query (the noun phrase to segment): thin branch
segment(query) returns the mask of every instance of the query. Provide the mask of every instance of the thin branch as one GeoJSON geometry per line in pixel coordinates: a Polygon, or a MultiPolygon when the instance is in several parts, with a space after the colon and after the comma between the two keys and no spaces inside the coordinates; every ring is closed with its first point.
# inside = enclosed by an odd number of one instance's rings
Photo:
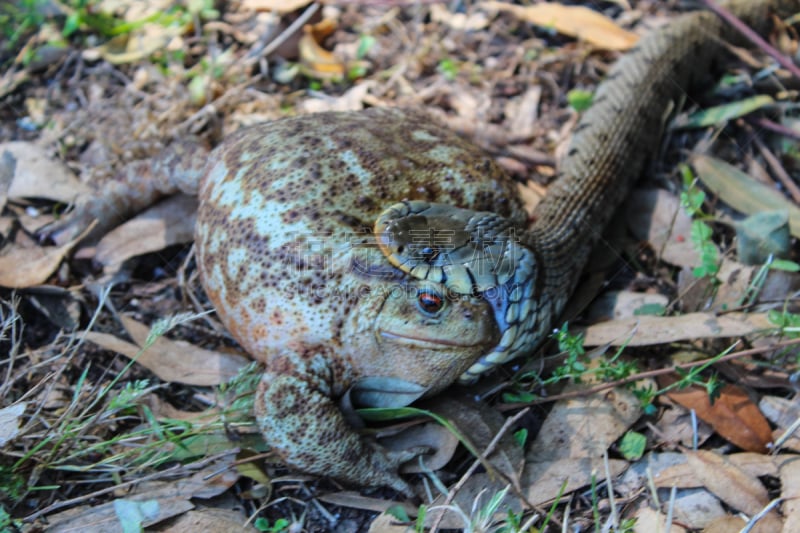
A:
{"type": "Polygon", "coordinates": [[[787,57],[773,47],[757,33],[726,9],[718,5],[712,0],[702,0],[706,7],[737,30],[746,38],[759,47],[765,52],[772,57],[782,66],[791,72],[793,76],[800,80],[800,69],[787,57]]]}

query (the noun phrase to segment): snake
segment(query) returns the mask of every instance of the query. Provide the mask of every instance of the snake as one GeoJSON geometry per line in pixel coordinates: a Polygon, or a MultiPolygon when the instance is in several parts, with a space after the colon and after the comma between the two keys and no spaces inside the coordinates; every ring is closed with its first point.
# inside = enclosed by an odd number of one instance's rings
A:
{"type": "MultiPolygon", "coordinates": [[[[455,294],[481,294],[493,303],[494,314],[502,334],[497,346],[473,364],[459,379],[468,383],[494,367],[533,351],[547,336],[575,288],[590,253],[611,218],[649,162],[658,153],[669,118],[686,95],[708,83],[713,67],[726,50],[724,42],[741,43],[743,39],[736,29],[709,11],[698,11],[682,15],[669,25],[647,34],[614,65],[595,93],[591,106],[578,121],[567,153],[560,162],[558,177],[534,211],[530,225],[522,231],[499,215],[421,201],[404,201],[387,208],[375,222],[374,231],[381,251],[391,264],[414,278],[440,283],[455,294]],[[440,232],[448,236],[447,250],[416,238],[421,231],[440,232]]],[[[722,7],[761,33],[771,21],[769,13],[787,15],[800,12],[800,2],[793,0],[731,0],[722,7]]]]}

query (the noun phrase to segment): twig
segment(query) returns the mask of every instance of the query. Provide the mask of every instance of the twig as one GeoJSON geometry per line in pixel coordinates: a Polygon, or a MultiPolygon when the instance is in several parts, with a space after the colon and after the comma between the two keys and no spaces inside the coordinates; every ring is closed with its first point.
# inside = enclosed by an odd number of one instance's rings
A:
{"type": "Polygon", "coordinates": [[[689,369],[700,366],[732,360],[739,358],[758,354],[777,349],[800,344],[800,338],[781,342],[768,346],[735,352],[719,357],[715,357],[693,362],[675,365],[665,368],[639,373],[616,381],[605,383],[589,388],[538,399],[523,403],[504,404],[497,407],[501,411],[506,411],[543,403],[572,398],[586,396],[622,385],[640,380],[673,373],[678,369],[689,369]]]}
{"type": "Polygon", "coordinates": [[[765,129],[796,140],[800,140],[800,132],[794,130],[788,127],[765,118],[761,117],[756,118],[754,117],[748,117],[746,120],[755,126],[765,129]]]}
{"type": "Polygon", "coordinates": [[[765,52],[772,57],[782,66],[791,72],[794,77],[800,80],[800,69],[788,58],[773,47],[767,42],[757,33],[726,9],[718,5],[712,0],[703,0],[703,3],[713,12],[737,30],[746,38],[759,47],[765,52]]]}
{"type": "Polygon", "coordinates": [[[800,188],[792,179],[788,174],[778,159],[758,137],[754,137],[754,141],[761,154],[774,173],[789,193],[796,203],[800,203],[800,188]]]}

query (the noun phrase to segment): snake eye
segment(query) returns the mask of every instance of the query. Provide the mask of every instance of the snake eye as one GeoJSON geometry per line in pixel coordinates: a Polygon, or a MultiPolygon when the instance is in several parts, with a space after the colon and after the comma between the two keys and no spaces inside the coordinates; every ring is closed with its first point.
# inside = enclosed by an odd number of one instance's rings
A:
{"type": "Polygon", "coordinates": [[[431,290],[427,289],[425,290],[419,290],[417,297],[417,307],[425,314],[430,315],[434,315],[443,309],[445,303],[441,295],[431,290]]]}

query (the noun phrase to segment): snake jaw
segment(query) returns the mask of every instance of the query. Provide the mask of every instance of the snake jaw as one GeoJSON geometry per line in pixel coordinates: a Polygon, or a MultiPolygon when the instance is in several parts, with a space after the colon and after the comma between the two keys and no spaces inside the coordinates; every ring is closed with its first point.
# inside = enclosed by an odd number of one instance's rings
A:
{"type": "MultiPolygon", "coordinates": [[[[421,201],[397,203],[384,211],[375,223],[374,229],[378,246],[390,263],[410,277],[442,284],[450,293],[480,296],[491,305],[500,337],[497,345],[479,358],[462,377],[461,381],[472,381],[475,376],[534,349],[544,335],[537,307],[537,253],[520,243],[516,227],[508,220],[493,213],[480,212],[421,201]]],[[[413,334],[405,338],[416,339],[413,334]]]]}

